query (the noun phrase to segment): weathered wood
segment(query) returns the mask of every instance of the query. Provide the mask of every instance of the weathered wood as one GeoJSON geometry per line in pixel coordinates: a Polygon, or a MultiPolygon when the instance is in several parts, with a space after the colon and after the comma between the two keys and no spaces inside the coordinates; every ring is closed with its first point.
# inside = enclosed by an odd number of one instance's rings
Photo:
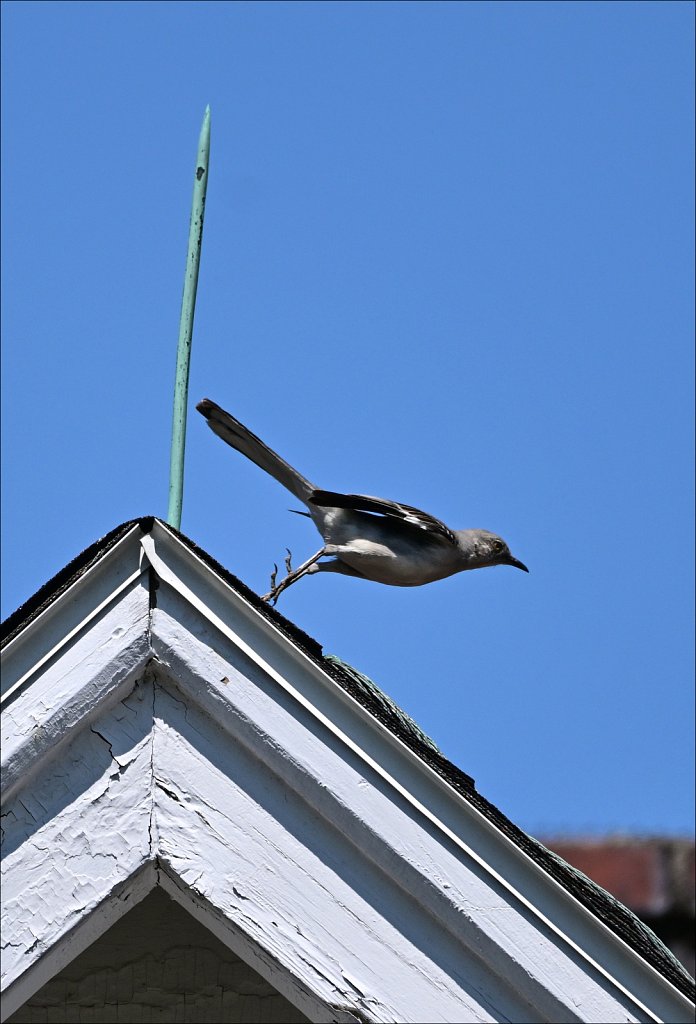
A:
{"type": "Polygon", "coordinates": [[[10,646],[3,795],[4,855],[3,989],[9,1014],[95,941],[158,884],[311,1021],[690,1021],[688,1002],[618,937],[336,683],[320,665],[157,522],[150,534],[122,542],[10,646]]]}
{"type": "Polygon", "coordinates": [[[252,1024],[301,1024],[308,1019],[242,960],[158,888],[44,986],[8,1020],[8,1024],[33,1024],[58,1019],[98,1024],[108,1020],[127,1020],[133,1024],[185,1020],[191,1024],[225,1024],[242,1021],[252,1024]]]}
{"type": "Polygon", "coordinates": [[[146,590],[136,585],[87,632],[78,638],[45,668],[32,685],[23,690],[3,713],[3,798],[7,801],[20,785],[25,787],[34,768],[41,765],[46,757],[57,757],[61,747],[95,715],[129,691],[152,655],[148,633],[149,616],[146,590]]]}

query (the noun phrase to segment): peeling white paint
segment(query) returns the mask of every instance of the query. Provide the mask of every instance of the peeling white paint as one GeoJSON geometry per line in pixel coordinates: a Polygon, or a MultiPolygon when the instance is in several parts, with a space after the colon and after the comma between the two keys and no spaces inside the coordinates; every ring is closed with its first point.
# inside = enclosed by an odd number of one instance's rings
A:
{"type": "Polygon", "coordinates": [[[433,1021],[690,1021],[688,1002],[517,849],[338,687],[329,677],[158,524],[147,542],[167,567],[152,609],[136,536],[128,538],[45,616],[14,642],[7,658],[9,689],[18,681],[5,713],[3,820],[4,937],[3,982],[9,1013],[158,883],[312,1020],[433,1021]]]}

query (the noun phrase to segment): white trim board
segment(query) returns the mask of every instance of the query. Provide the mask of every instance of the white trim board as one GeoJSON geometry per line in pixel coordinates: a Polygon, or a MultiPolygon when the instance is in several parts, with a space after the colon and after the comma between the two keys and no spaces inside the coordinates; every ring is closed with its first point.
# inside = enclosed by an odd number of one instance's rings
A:
{"type": "MultiPolygon", "coordinates": [[[[16,848],[6,864],[7,879],[22,879],[26,864],[37,865],[32,845],[60,824],[56,877],[43,873],[32,889],[55,907],[55,922],[33,938],[21,931],[30,906],[17,902],[10,948],[18,951],[7,980],[13,989],[68,940],[77,919],[89,918],[120,884],[152,863],[189,902],[288,973],[289,987],[312,993],[314,1020],[319,1003],[376,1020],[691,1020],[690,1003],[664,978],[353,698],[317,662],[165,526],[155,521],[151,532],[127,533],[82,580],[78,581],[8,646],[9,687],[22,680],[7,702],[6,807],[16,848]],[[110,834],[101,806],[117,811],[135,760],[126,738],[137,706],[149,793],[129,794],[130,806],[148,806],[147,843],[136,825],[123,863],[99,876],[78,907],[68,898],[70,863],[105,865],[109,856],[63,850],[79,807],[85,835],[83,800],[97,782],[65,770],[66,752],[101,739],[111,752],[90,829],[110,834]],[[65,792],[48,818],[31,799],[60,772],[65,792]],[[260,886],[258,871],[265,852],[278,849],[280,858],[271,868],[260,886]],[[154,566],[160,585],[153,594],[147,566],[154,566]],[[289,800],[297,810],[291,821],[280,812],[289,800]],[[344,939],[332,933],[345,913],[344,939]],[[27,802],[42,825],[30,825],[27,802]],[[138,697],[152,687],[152,706],[138,697]],[[103,588],[106,577],[113,581],[112,597],[103,588]],[[296,822],[312,820],[299,836],[296,822]]],[[[118,852],[127,816],[122,807],[109,840],[118,852]]]]}

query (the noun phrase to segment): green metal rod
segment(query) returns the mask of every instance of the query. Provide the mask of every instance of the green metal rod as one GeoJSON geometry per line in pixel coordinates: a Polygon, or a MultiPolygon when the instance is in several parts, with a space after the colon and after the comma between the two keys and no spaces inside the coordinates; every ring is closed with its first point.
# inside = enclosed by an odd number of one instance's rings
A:
{"type": "Polygon", "coordinates": [[[200,133],[195,175],[186,267],[178,343],[175,384],[170,467],[169,500],[167,522],[175,528],[180,529],[183,499],[184,460],[187,416],[187,407],[191,346],[201,250],[209,165],[210,137],[210,107],[207,105],[200,133]]]}

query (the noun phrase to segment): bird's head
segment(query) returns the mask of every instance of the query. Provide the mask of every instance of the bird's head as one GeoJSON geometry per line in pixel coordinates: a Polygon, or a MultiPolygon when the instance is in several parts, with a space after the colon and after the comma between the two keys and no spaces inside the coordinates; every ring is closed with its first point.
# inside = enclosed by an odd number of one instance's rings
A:
{"type": "Polygon", "coordinates": [[[504,540],[498,536],[486,530],[481,529],[457,530],[457,535],[459,547],[467,562],[467,568],[478,568],[497,565],[510,565],[529,573],[527,566],[513,556],[504,540]]]}

